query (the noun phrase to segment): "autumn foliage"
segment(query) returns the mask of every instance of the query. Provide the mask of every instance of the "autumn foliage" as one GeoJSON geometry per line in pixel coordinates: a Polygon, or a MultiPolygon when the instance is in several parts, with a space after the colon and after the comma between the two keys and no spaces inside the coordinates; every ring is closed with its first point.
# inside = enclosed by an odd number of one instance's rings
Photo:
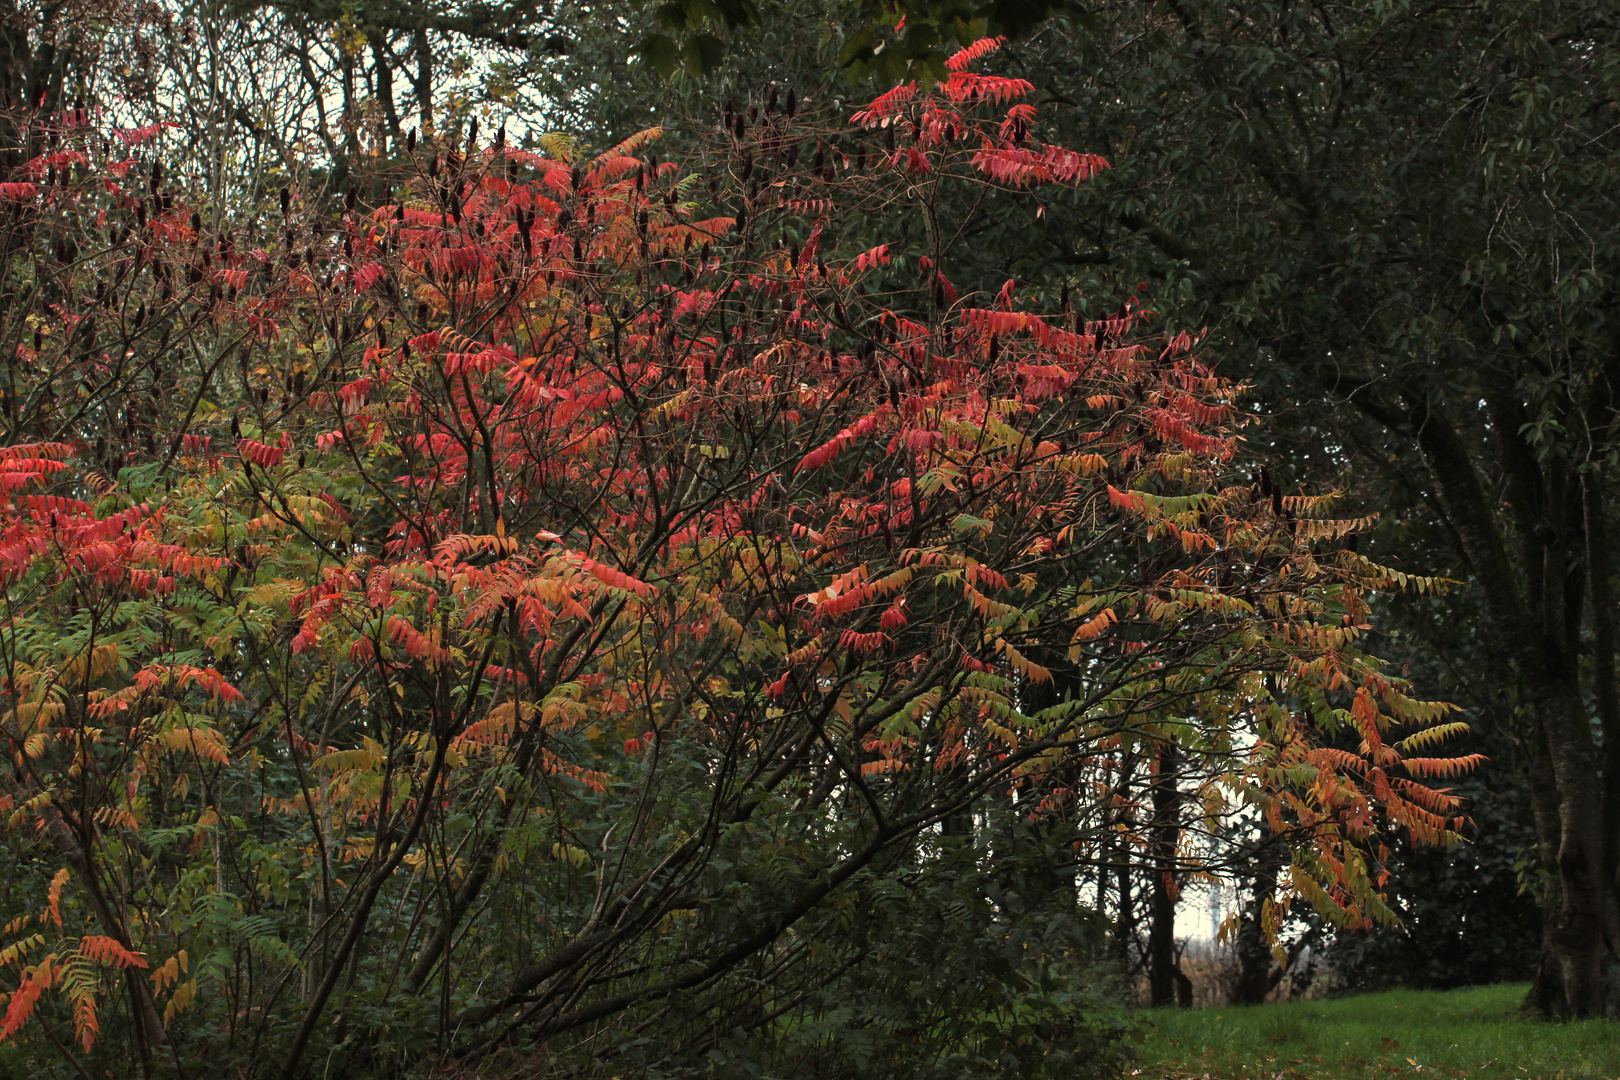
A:
{"type": "Polygon", "coordinates": [[[1294,897],[1340,923],[1380,917],[1380,834],[1391,823],[1430,843],[1452,838],[1458,807],[1434,782],[1470,765],[1435,749],[1454,725],[1359,648],[1373,590],[1435,586],[1371,564],[1355,547],[1372,522],[1333,518],[1330,497],[1284,493],[1242,462],[1242,388],[1221,380],[1190,335],[1160,336],[1135,296],[1084,316],[1075,302],[953,282],[951,235],[932,215],[940,186],[1083,184],[1105,161],[1037,141],[1028,83],[973,73],[991,41],[953,58],[946,83],[891,91],[848,118],[817,114],[776,88],[720,115],[721,134],[689,161],[659,161],[653,130],[593,157],[510,147],[501,133],[422,145],[331,204],[299,190],[272,191],[263,210],[220,208],[164,175],[161,130],[101,132],[84,115],[33,118],[0,193],[7,280],[0,525],[6,810],[20,864],[0,959],[9,998],[0,1039],[31,1039],[67,1022],[86,1053],[111,1009],[129,1048],[160,1067],[224,1060],[291,1078],[342,1047],[352,1076],[450,1056],[470,1066],[494,1053],[630,1055],[615,1034],[689,1015],[671,1056],[799,1014],[852,963],[853,925],[883,874],[924,875],[962,820],[984,810],[1073,829],[1067,851],[1146,842],[1116,827],[1134,798],[1115,784],[1121,757],[1175,755],[1189,815],[1177,857],[1199,874],[1223,871],[1222,822],[1257,813],[1290,851],[1276,922],[1294,897]],[[906,244],[865,236],[869,221],[922,222],[906,244]]]}

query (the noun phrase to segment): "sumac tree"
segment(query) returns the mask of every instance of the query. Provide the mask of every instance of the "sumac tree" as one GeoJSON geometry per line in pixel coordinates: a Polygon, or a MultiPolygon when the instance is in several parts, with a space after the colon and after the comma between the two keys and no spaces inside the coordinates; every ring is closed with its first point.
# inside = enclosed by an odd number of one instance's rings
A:
{"type": "Polygon", "coordinates": [[[944,84],[893,90],[840,124],[773,88],[721,112],[721,136],[689,163],[659,162],[647,131],[596,157],[548,157],[506,146],[503,132],[414,148],[406,170],[374,178],[385,199],[323,206],[284,189],[273,212],[211,231],[160,162],[161,130],[98,133],[83,114],[27,119],[36,153],[2,185],[6,434],[0,511],[8,853],[5,1035],[34,1061],[134,1054],[151,1070],[238,1067],[247,1075],[382,1074],[503,1054],[574,1072],[696,1068],[706,1052],[764,1055],[780,1074],[848,1074],[861,1067],[955,1076],[1106,1068],[1075,965],[1085,937],[1032,931],[1011,882],[1071,880],[1041,902],[1075,923],[1074,869],[1105,836],[1202,873],[1221,869],[1218,850],[1193,863],[1173,817],[1139,838],[1119,822],[1145,795],[1119,790],[1122,760],[1154,762],[1204,824],[1251,812],[1288,843],[1273,924],[1292,897],[1343,923],[1380,916],[1380,829],[1393,824],[1430,843],[1454,836],[1454,799],[1424,783],[1470,764],[1430,753],[1451,727],[1358,648],[1371,589],[1415,584],[1356,553],[1357,522],[1242,471],[1240,389],[1215,376],[1188,336],[1159,339],[1132,298],[1100,317],[1030,310],[1010,282],[993,296],[960,295],[949,277],[957,225],[936,215],[942,186],[1082,184],[1104,161],[1034,140],[1028,83],[972,73],[991,41],[954,57],[944,84]],[[926,222],[927,250],[845,250],[839,236],[910,215],[926,222]],[[964,958],[936,998],[903,992],[931,935],[964,958]]]}

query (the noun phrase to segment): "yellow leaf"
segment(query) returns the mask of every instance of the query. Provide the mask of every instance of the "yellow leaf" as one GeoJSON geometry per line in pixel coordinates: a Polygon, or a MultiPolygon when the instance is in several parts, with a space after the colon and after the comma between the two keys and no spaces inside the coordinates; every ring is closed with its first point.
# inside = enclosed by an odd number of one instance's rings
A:
{"type": "Polygon", "coordinates": [[[582,849],[575,846],[558,843],[554,843],[551,850],[553,857],[577,867],[588,864],[590,860],[589,854],[582,849]]]}

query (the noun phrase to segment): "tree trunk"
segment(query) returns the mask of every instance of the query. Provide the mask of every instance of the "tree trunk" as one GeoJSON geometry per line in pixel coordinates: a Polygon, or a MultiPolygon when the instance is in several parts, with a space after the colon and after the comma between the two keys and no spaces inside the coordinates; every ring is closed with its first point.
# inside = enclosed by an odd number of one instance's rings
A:
{"type": "Polygon", "coordinates": [[[1176,856],[1180,830],[1179,814],[1181,798],[1177,785],[1179,763],[1176,744],[1168,741],[1160,751],[1153,781],[1153,846],[1149,943],[1149,965],[1150,1002],[1154,1007],[1173,1004],[1177,999],[1179,967],[1175,946],[1175,914],[1177,899],[1175,878],[1176,856]]]}
{"type": "MultiPolygon", "coordinates": [[[[74,52],[69,40],[59,47],[58,38],[69,38],[61,29],[63,3],[55,2],[33,8],[42,27],[37,45],[30,41],[29,24],[32,20],[27,4],[20,10],[16,0],[0,0],[0,108],[9,109],[25,108],[48,114],[61,110],[63,90],[74,52]]],[[[9,140],[15,140],[18,135],[8,118],[0,132],[9,140]]],[[[27,149],[24,156],[31,156],[33,150],[27,149]]]]}
{"type": "Polygon", "coordinates": [[[1121,764],[1116,799],[1114,867],[1116,882],[1117,906],[1115,932],[1115,947],[1120,970],[1127,975],[1130,971],[1130,947],[1134,934],[1133,903],[1131,885],[1132,862],[1129,835],[1132,825],[1126,806],[1129,798],[1130,774],[1134,766],[1134,758],[1128,754],[1121,764]]]}
{"type": "Polygon", "coordinates": [[[1548,1015],[1562,1011],[1564,1000],[1562,971],[1553,937],[1557,911],[1561,905],[1557,890],[1557,852],[1560,833],[1557,790],[1541,733],[1537,730],[1531,734],[1529,754],[1529,787],[1537,847],[1536,856],[1537,868],[1552,885],[1550,894],[1540,897],[1543,915],[1541,948],[1532,982],[1524,1003],[1526,1008],[1548,1015]]]}
{"type": "Polygon", "coordinates": [[[1557,462],[1541,466],[1519,441],[1516,415],[1493,415],[1517,540],[1511,551],[1496,517],[1497,500],[1487,497],[1475,464],[1448,418],[1422,400],[1414,402],[1411,418],[1463,554],[1481,588],[1492,627],[1511,658],[1534,710],[1556,791],[1559,829],[1556,866],[1561,898],[1551,941],[1557,952],[1565,1008],[1574,1016],[1602,1015],[1606,1003],[1602,975],[1604,914],[1607,902],[1602,824],[1603,801],[1597,754],[1580,688],[1569,628],[1580,594],[1570,595],[1567,545],[1571,487],[1566,470],[1557,462]]]}
{"type": "Polygon", "coordinates": [[[434,134],[433,119],[432,84],[432,51],[427,32],[424,28],[415,35],[413,46],[417,62],[417,74],[413,80],[419,113],[419,121],[423,137],[428,138],[434,134]]]}
{"type": "Polygon", "coordinates": [[[1194,1004],[1194,989],[1190,978],[1179,968],[1179,958],[1177,964],[1172,972],[1176,985],[1176,998],[1178,1007],[1189,1010],[1194,1004]]]}
{"type": "Polygon", "coordinates": [[[1239,972],[1230,994],[1231,1004],[1262,1004],[1273,985],[1271,978],[1272,954],[1263,929],[1263,914],[1265,906],[1272,899],[1276,886],[1277,868],[1274,858],[1264,851],[1258,851],[1256,855],[1257,869],[1251,896],[1242,914],[1235,944],[1239,963],[1239,972]]]}
{"type": "Polygon", "coordinates": [[[1603,978],[1603,916],[1607,900],[1603,877],[1604,864],[1601,825],[1602,800],[1595,753],[1583,704],[1567,687],[1548,687],[1549,696],[1540,705],[1553,772],[1558,785],[1561,834],[1557,858],[1562,902],[1552,939],[1559,952],[1566,1006],[1574,1017],[1601,1016],[1605,1011],[1605,988],[1603,978]]]}
{"type": "MultiPolygon", "coordinates": [[[[1587,559],[1587,575],[1593,623],[1592,643],[1593,691],[1600,727],[1602,758],[1602,793],[1603,879],[1609,891],[1605,913],[1605,935],[1611,949],[1620,947],[1620,917],[1616,910],[1616,891],[1620,886],[1620,776],[1620,691],[1616,682],[1616,641],[1614,600],[1610,586],[1611,562],[1607,539],[1606,476],[1600,464],[1592,468],[1584,478],[1583,505],[1587,559]]],[[[1602,403],[1608,412],[1607,395],[1602,403]]]]}
{"type": "Polygon", "coordinates": [[[391,58],[386,33],[374,30],[367,36],[373,59],[373,74],[376,97],[381,107],[385,131],[386,153],[396,155],[401,153],[401,126],[393,91],[394,81],[391,58]]]}

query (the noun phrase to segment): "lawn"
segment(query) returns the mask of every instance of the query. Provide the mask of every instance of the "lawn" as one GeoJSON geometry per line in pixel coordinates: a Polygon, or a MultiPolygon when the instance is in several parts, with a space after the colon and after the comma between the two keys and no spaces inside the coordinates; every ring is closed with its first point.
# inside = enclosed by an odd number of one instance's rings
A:
{"type": "Polygon", "coordinates": [[[1551,1080],[1620,1077],[1620,1026],[1606,1020],[1561,1024],[1527,1018],[1516,1012],[1525,992],[1524,985],[1503,985],[1443,992],[1395,991],[1342,998],[1250,1007],[1225,1007],[1194,1010],[1154,1010],[1140,1014],[1143,1036],[1134,1073],[1143,1080],[1177,1080],[1208,1077],[1213,1080],[1384,1079],[1393,1074],[1440,1078],[1467,1077],[1482,1080],[1551,1080]]]}

